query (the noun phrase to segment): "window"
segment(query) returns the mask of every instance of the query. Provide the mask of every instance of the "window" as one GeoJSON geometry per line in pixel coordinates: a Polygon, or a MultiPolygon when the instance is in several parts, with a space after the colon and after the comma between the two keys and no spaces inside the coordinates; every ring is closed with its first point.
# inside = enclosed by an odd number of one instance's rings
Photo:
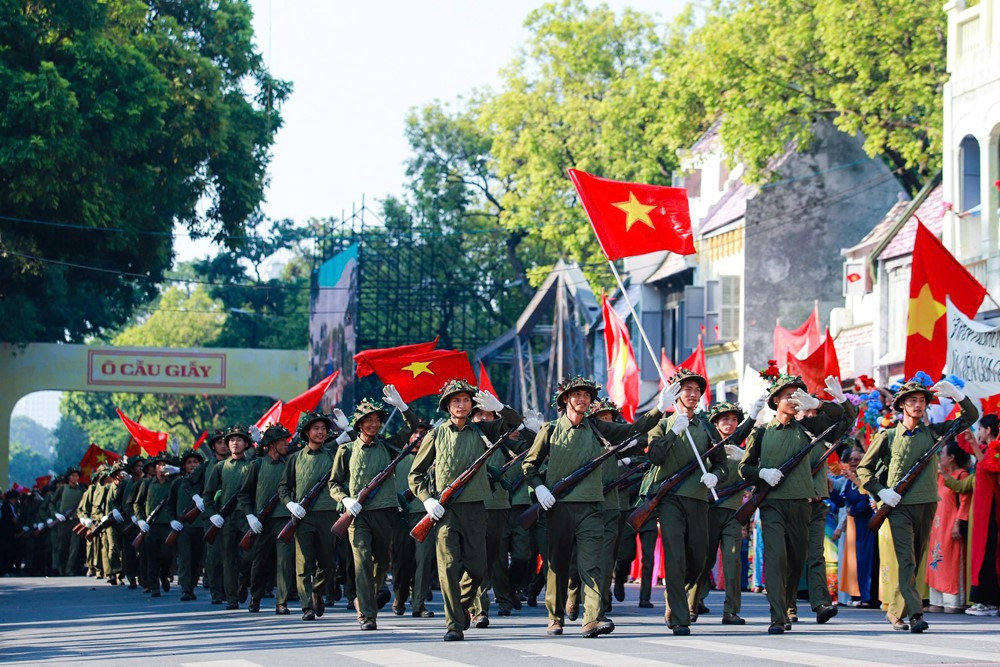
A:
{"type": "Polygon", "coordinates": [[[738,340],[740,333],[740,321],[741,317],[740,304],[741,276],[735,275],[733,276],[721,276],[721,301],[719,326],[720,330],[719,336],[721,340],[738,340]]]}
{"type": "Polygon", "coordinates": [[[981,189],[980,178],[981,174],[980,149],[978,141],[973,136],[967,136],[960,142],[961,168],[960,207],[962,212],[968,211],[981,203],[981,189]]]}
{"type": "Polygon", "coordinates": [[[909,298],[910,265],[908,264],[889,269],[888,299],[888,330],[887,353],[902,353],[905,349],[909,298]]]}
{"type": "Polygon", "coordinates": [[[684,185],[689,197],[700,198],[701,194],[701,169],[696,169],[684,177],[684,185]]]}

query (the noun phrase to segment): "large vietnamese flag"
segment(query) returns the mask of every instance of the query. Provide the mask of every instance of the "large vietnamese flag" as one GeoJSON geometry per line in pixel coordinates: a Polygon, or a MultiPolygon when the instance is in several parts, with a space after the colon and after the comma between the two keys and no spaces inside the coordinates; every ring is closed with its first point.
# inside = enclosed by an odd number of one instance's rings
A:
{"type": "Polygon", "coordinates": [[[952,255],[936,236],[918,219],[912,261],[907,327],[906,351],[904,365],[904,377],[909,378],[922,370],[936,380],[941,374],[946,362],[948,337],[945,299],[949,297],[956,308],[970,318],[974,318],[988,291],[952,255]]]}
{"type": "Polygon", "coordinates": [[[604,338],[607,361],[608,378],[606,387],[609,398],[617,404],[624,419],[629,422],[634,422],[635,413],[639,400],[639,390],[640,378],[634,351],[631,344],[630,335],[624,321],[611,306],[606,295],[602,295],[602,304],[604,324],[604,338]]]}
{"type": "Polygon", "coordinates": [[[462,379],[472,384],[476,384],[476,378],[466,352],[458,350],[432,350],[432,351],[388,358],[379,357],[368,360],[382,384],[393,384],[399,392],[403,400],[407,402],[429,395],[437,394],[449,379],[462,379]]]}
{"type": "Polygon", "coordinates": [[[397,357],[429,352],[435,349],[440,336],[431,341],[395,347],[366,350],[355,354],[353,358],[356,364],[356,377],[360,378],[375,373],[374,369],[370,363],[371,359],[381,359],[397,357]]]}
{"type": "Polygon", "coordinates": [[[119,454],[103,449],[95,444],[91,443],[86,451],[79,464],[81,472],[81,481],[89,484],[91,476],[100,465],[116,461],[121,458],[119,454]]]}
{"type": "Polygon", "coordinates": [[[298,396],[285,402],[280,409],[280,423],[290,432],[294,433],[297,429],[299,417],[302,413],[315,410],[329,388],[339,375],[340,370],[336,370],[327,377],[298,396]]]}
{"type": "Polygon", "coordinates": [[[167,444],[168,434],[164,432],[159,432],[153,431],[128,418],[120,409],[116,408],[117,413],[128,431],[144,452],[150,456],[155,456],[167,450],[167,444]]]}
{"type": "Polygon", "coordinates": [[[681,188],[622,182],[599,177],[574,169],[567,170],[594,229],[605,256],[610,260],[664,250],[686,255],[695,253],[687,193],[681,188]]]}

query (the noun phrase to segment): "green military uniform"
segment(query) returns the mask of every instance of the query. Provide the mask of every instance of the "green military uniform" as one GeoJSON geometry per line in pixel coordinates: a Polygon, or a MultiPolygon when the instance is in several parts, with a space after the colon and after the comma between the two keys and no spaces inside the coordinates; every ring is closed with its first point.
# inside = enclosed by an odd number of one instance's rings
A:
{"type": "MultiPolygon", "coordinates": [[[[204,563],[205,545],[204,536],[204,517],[200,512],[197,517],[186,523],[177,538],[177,566],[178,582],[181,589],[180,601],[189,601],[198,599],[195,592],[204,563]]],[[[204,488],[197,474],[201,464],[190,474],[173,479],[176,515],[179,522],[187,511],[196,505],[192,497],[204,488]]],[[[182,472],[187,458],[196,457],[201,461],[202,457],[194,452],[187,452],[180,460],[182,472]]]]}
{"type": "Polygon", "coordinates": [[[392,580],[394,600],[393,607],[397,614],[401,614],[405,608],[405,602],[410,597],[412,615],[418,617],[433,617],[433,612],[426,610],[426,603],[429,599],[434,559],[434,540],[428,539],[418,543],[409,533],[426,514],[423,504],[415,497],[407,503],[402,494],[409,490],[408,478],[417,452],[413,451],[398,463],[395,473],[395,485],[399,506],[401,511],[397,519],[392,558],[392,580]]]}
{"type": "MultiPolygon", "coordinates": [[[[898,588],[888,602],[888,615],[898,619],[922,614],[922,599],[916,586],[918,564],[923,563],[922,555],[927,547],[939,497],[937,493],[937,458],[936,454],[912,484],[888,517],[898,569],[898,588]]],[[[930,450],[938,439],[954,425],[957,433],[966,429],[979,418],[979,411],[970,398],[966,397],[958,403],[962,413],[957,419],[935,424],[921,424],[911,431],[906,430],[902,422],[889,429],[881,431],[874,437],[857,470],[862,485],[872,498],[878,498],[881,490],[893,488],[920,457],[930,450]],[[886,477],[879,478],[884,469],[886,477]]],[[[929,400],[935,396],[930,391],[915,383],[906,383],[894,396],[894,406],[900,411],[902,400],[909,394],[920,392],[925,393],[929,400]]]]}
{"type": "MultiPolygon", "coordinates": [[[[92,490],[87,507],[87,516],[95,526],[102,520],[102,509],[105,503],[108,491],[107,486],[104,482],[107,472],[103,465],[98,469],[93,478],[92,490]]],[[[105,578],[107,566],[100,540],[85,541],[86,546],[89,551],[93,569],[96,573],[96,578],[105,578]]]]}
{"type": "MultiPolygon", "coordinates": [[[[335,575],[335,556],[338,538],[329,531],[339,516],[337,502],[322,491],[299,524],[295,534],[295,563],[301,607],[304,614],[313,610],[316,615],[323,614],[322,596],[335,575]]],[[[301,502],[315,485],[320,482],[327,483],[333,466],[334,451],[324,447],[313,449],[308,446],[289,456],[278,487],[280,502],[286,506],[291,502],[301,502]]],[[[300,431],[304,433],[315,419],[304,424],[300,431]]]]}
{"type": "MultiPolygon", "coordinates": [[[[787,627],[789,602],[787,598],[788,582],[798,582],[806,559],[811,511],[809,500],[816,492],[808,461],[804,461],[788,472],[760,505],[760,514],[768,576],[773,585],[766,586],[772,626],[787,627]]],[[[740,476],[748,481],[760,484],[759,470],[766,468],[777,469],[798,451],[809,444],[811,439],[800,426],[817,435],[843,416],[843,407],[834,403],[822,402],[817,416],[784,424],[776,417],[763,428],[754,429],[747,441],[747,448],[738,468],[740,476]]],[[[806,390],[801,378],[780,376],[771,389],[768,400],[772,408],[776,405],[774,400],[783,388],[793,386],[806,390]]]]}
{"type": "MultiPolygon", "coordinates": [[[[550,622],[563,626],[571,564],[575,544],[576,563],[584,606],[582,621],[584,626],[598,621],[602,605],[603,559],[605,536],[603,474],[592,474],[585,478],[546,512],[548,531],[548,575],[546,585],[546,605],[550,622]]],[[[604,451],[604,442],[619,443],[635,435],[647,432],[657,423],[661,413],[655,409],[629,425],[585,419],[575,426],[565,415],[542,426],[524,460],[523,469],[528,483],[533,488],[558,481],[594,459],[604,451]],[[546,461],[548,466],[543,476],[539,467],[546,461]]],[[[573,378],[560,384],[556,401],[562,408],[561,398],[575,388],[591,389],[596,386],[580,378],[573,378]]],[[[596,397],[596,389],[592,389],[592,398],[596,397]]]]}
{"type": "MultiPolygon", "coordinates": [[[[362,511],[354,519],[348,532],[353,555],[356,586],[356,608],[359,622],[375,621],[377,615],[376,592],[382,585],[389,570],[392,541],[398,510],[397,500],[391,491],[395,489],[395,475],[390,475],[384,482],[384,489],[367,498],[362,511]]],[[[346,497],[357,499],[362,489],[391,463],[396,454],[383,439],[377,437],[366,443],[360,434],[354,441],[339,448],[335,456],[329,480],[329,495],[339,503],[346,497]]],[[[362,402],[355,415],[355,429],[363,417],[374,412],[379,413],[383,422],[388,415],[376,404],[362,402]]]]}
{"type": "MultiPolygon", "coordinates": [[[[484,503],[492,496],[484,465],[472,478],[458,497],[452,500],[436,528],[436,556],[448,633],[462,633],[468,624],[467,610],[472,606],[479,588],[487,573],[486,550],[487,515],[484,503]],[[463,586],[463,573],[468,575],[463,586]]],[[[506,406],[500,413],[501,420],[476,423],[466,420],[461,429],[451,422],[447,422],[430,431],[425,437],[409,474],[409,486],[421,503],[432,497],[432,488],[442,490],[473,464],[485,450],[484,436],[492,442],[506,430],[519,424],[522,417],[506,406]],[[433,486],[429,469],[434,465],[433,486]]],[[[462,389],[450,390],[447,385],[438,406],[447,411],[446,399],[455,394],[464,392],[473,397],[475,389],[467,385],[462,389]]]]}
{"type": "Polygon", "coordinates": [[[172,501],[172,486],[170,480],[165,477],[162,482],[155,476],[147,479],[140,489],[133,507],[134,515],[148,524],[149,530],[142,543],[145,565],[144,585],[152,591],[153,597],[159,597],[161,586],[164,591],[169,591],[169,582],[173,560],[173,549],[168,546],[165,541],[170,531],[170,521],[176,517],[175,505],[172,501]]]}
{"type": "MultiPolygon", "coordinates": [[[[528,486],[525,482],[522,468],[514,464],[504,474],[504,484],[512,490],[508,493],[510,506],[500,541],[498,557],[494,566],[493,590],[501,615],[509,615],[510,611],[521,607],[520,590],[527,585],[531,574],[531,542],[529,532],[520,524],[519,517],[531,504],[528,486]]],[[[519,452],[530,447],[534,440],[535,435],[533,431],[526,429],[519,432],[522,443],[518,448],[519,452]]]]}
{"type": "MultiPolygon", "coordinates": [[[[210,544],[206,542],[204,546],[204,576],[210,592],[212,604],[222,604],[225,597],[221,541],[217,540],[210,544]]],[[[192,473],[190,481],[193,490],[199,490],[198,494],[202,499],[203,504],[206,504],[207,492],[206,487],[212,472],[217,465],[228,458],[219,459],[214,453],[213,445],[215,441],[224,437],[224,433],[218,431],[209,441],[209,448],[212,453],[204,463],[192,473]]],[[[203,529],[207,529],[207,513],[201,512],[203,521],[202,525],[203,529]]]]}
{"type": "MultiPolygon", "coordinates": [[[[223,585],[228,609],[235,609],[245,598],[246,592],[249,587],[251,562],[247,554],[240,552],[239,543],[248,527],[245,514],[238,502],[238,497],[250,473],[252,462],[245,457],[237,459],[231,457],[213,467],[205,486],[205,513],[209,518],[220,513],[225,505],[235,498],[237,502],[228,516],[223,516],[224,522],[216,540],[220,544],[223,575],[223,585]]],[[[239,426],[225,435],[227,441],[232,437],[244,437],[249,445],[250,439],[239,426]]]]}
{"type": "MultiPolygon", "coordinates": [[[[691,617],[686,588],[696,583],[704,567],[708,549],[708,513],[707,490],[700,480],[701,472],[697,469],[662,500],[657,508],[657,516],[662,536],[665,576],[665,620],[670,628],[690,626],[691,617]]],[[[652,464],[652,488],[657,488],[661,482],[678,472],[681,468],[695,460],[687,435],[674,433],[672,428],[678,417],[677,413],[659,421],[650,434],[649,458],[652,464]]],[[[708,451],[718,437],[714,427],[700,414],[695,414],[690,420],[687,431],[696,445],[699,456],[708,451]]],[[[723,482],[729,473],[724,450],[719,449],[712,453],[706,463],[707,470],[723,482]]]]}
{"type": "Polygon", "coordinates": [[[276,609],[287,606],[289,594],[294,590],[295,563],[294,546],[276,538],[290,518],[290,513],[279,497],[270,513],[265,517],[261,516],[262,509],[278,494],[278,488],[284,471],[287,458],[283,456],[272,458],[269,454],[254,459],[240,496],[244,514],[254,514],[262,524],[262,530],[255,540],[251,555],[250,592],[252,602],[258,605],[264,595],[270,579],[274,576],[277,590],[276,609]]]}
{"type": "Polygon", "coordinates": [[[655,547],[658,535],[656,516],[652,513],[637,533],[626,520],[636,506],[640,503],[652,484],[653,469],[649,469],[642,477],[638,486],[629,492],[619,491],[619,508],[622,519],[625,523],[618,550],[616,554],[615,579],[616,598],[620,601],[624,600],[624,585],[630,573],[632,562],[635,558],[637,549],[636,540],[637,535],[641,548],[641,563],[639,607],[652,607],[651,598],[655,547]]]}
{"type": "MultiPolygon", "coordinates": [[[[136,550],[131,547],[131,540],[129,536],[134,530],[134,505],[142,480],[141,476],[137,478],[130,476],[124,481],[120,509],[125,520],[122,531],[123,555],[123,574],[128,581],[129,589],[136,589],[139,576],[139,558],[136,550]]],[[[130,464],[129,470],[133,469],[130,464]]]]}
{"type": "Polygon", "coordinates": [[[72,529],[76,523],[73,519],[77,517],[82,498],[87,487],[79,483],[73,487],[67,482],[56,491],[52,500],[53,514],[58,513],[64,516],[65,520],[55,525],[52,538],[52,569],[59,575],[68,575],[73,573],[79,554],[81,539],[72,529]]]}
{"type": "Polygon", "coordinates": [[[101,520],[104,521],[109,515],[112,522],[100,535],[106,568],[105,574],[111,584],[118,584],[122,574],[122,539],[118,521],[114,517],[115,512],[124,519],[120,509],[123,496],[124,486],[118,476],[122,470],[121,466],[117,465],[111,469],[108,479],[105,501],[101,510],[101,520]]]}

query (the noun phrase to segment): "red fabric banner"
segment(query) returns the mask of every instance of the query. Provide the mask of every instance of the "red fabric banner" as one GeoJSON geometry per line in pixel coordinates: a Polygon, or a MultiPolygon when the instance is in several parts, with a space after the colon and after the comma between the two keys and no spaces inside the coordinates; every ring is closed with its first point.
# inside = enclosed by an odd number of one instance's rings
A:
{"type": "Polygon", "coordinates": [[[628,329],[623,320],[611,306],[606,295],[602,295],[602,305],[604,325],[604,338],[606,353],[608,376],[606,390],[609,398],[617,404],[624,419],[629,422],[634,422],[635,413],[639,400],[639,389],[640,379],[637,364],[628,329]]]}
{"type": "Polygon", "coordinates": [[[474,385],[477,381],[466,352],[457,350],[435,350],[428,352],[415,354],[403,357],[383,358],[376,358],[368,360],[382,384],[394,384],[404,401],[408,402],[429,395],[437,394],[449,379],[462,379],[474,385]]]}
{"type": "Polygon", "coordinates": [[[355,354],[353,358],[356,364],[356,377],[360,378],[375,373],[374,369],[370,363],[371,359],[383,359],[401,356],[408,356],[413,354],[430,352],[436,348],[439,338],[438,336],[432,341],[394,347],[366,350],[355,354]]]}
{"type": "MultiPolygon", "coordinates": [[[[167,450],[168,433],[153,431],[130,419],[119,409],[115,409],[126,428],[138,445],[147,456],[155,456],[167,450]]],[[[125,449],[127,453],[131,449],[135,450],[131,445],[125,449]]]]}

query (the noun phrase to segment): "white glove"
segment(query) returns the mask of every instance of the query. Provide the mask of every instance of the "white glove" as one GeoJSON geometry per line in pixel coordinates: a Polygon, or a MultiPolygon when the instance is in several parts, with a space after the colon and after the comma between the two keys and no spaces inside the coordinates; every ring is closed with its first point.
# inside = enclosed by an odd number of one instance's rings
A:
{"type": "Polygon", "coordinates": [[[832,375],[825,378],[825,385],[826,389],[834,398],[836,402],[841,403],[846,399],[841,383],[840,379],[832,375]]]}
{"type": "Polygon", "coordinates": [[[56,522],[51,518],[50,518],[46,520],[46,526],[50,527],[54,525],[56,522]]]}
{"type": "Polygon", "coordinates": [[[167,475],[175,475],[180,473],[180,469],[177,467],[169,464],[164,466],[164,470],[167,475]]]}
{"type": "Polygon", "coordinates": [[[332,414],[334,423],[340,430],[345,431],[349,429],[349,423],[347,418],[343,411],[339,408],[334,408],[332,414]]]}
{"type": "Polygon", "coordinates": [[[773,468],[761,468],[758,473],[759,478],[764,481],[772,487],[777,486],[780,482],[784,475],[779,469],[773,468]]]}
{"type": "Polygon", "coordinates": [[[131,518],[131,520],[133,524],[138,526],[139,519],[138,519],[136,515],[132,515],[131,518]]]}
{"type": "Polygon", "coordinates": [[[183,530],[184,526],[182,523],[176,520],[171,520],[170,523],[171,528],[176,532],[179,532],[183,530]]]}
{"type": "Polygon", "coordinates": [[[668,411],[666,410],[675,404],[680,391],[680,384],[675,382],[667,386],[660,392],[657,405],[657,409],[662,413],[668,411]]]}
{"type": "Polygon", "coordinates": [[[254,443],[260,444],[262,440],[262,433],[256,425],[251,425],[248,430],[252,439],[254,443]]]}
{"type": "Polygon", "coordinates": [[[256,516],[252,514],[248,514],[246,517],[250,530],[256,534],[260,534],[263,528],[262,524],[256,516]]]}
{"type": "Polygon", "coordinates": [[[718,478],[716,474],[710,473],[704,473],[699,481],[709,489],[714,489],[718,482],[718,478]]]}
{"type": "Polygon", "coordinates": [[[149,524],[143,520],[139,520],[137,524],[142,533],[148,533],[150,529],[149,524]]]}
{"type": "Polygon", "coordinates": [[[808,410],[817,409],[821,406],[822,402],[801,389],[797,389],[792,395],[792,400],[795,405],[797,410],[808,410]]]}
{"type": "Polygon", "coordinates": [[[485,411],[490,412],[498,412],[503,409],[504,405],[500,400],[488,392],[481,390],[475,394],[474,401],[476,406],[485,411]]]}
{"type": "Polygon", "coordinates": [[[338,444],[346,444],[352,440],[351,436],[349,432],[345,430],[339,435],[337,437],[334,441],[338,444]]]}
{"type": "Polygon", "coordinates": [[[537,501],[542,508],[547,511],[556,503],[556,498],[545,485],[538,485],[534,490],[537,501]]]}
{"type": "Polygon", "coordinates": [[[55,518],[60,522],[64,522],[66,519],[65,515],[62,514],[57,512],[56,514],[55,512],[55,518]]]}
{"type": "Polygon", "coordinates": [[[931,389],[940,395],[950,398],[956,402],[959,402],[965,398],[965,394],[960,389],[950,382],[946,380],[941,380],[932,387],[931,389]]]}
{"type": "Polygon", "coordinates": [[[43,523],[40,522],[36,524],[34,528],[37,530],[41,530],[43,526],[43,523]]]}
{"type": "Polygon", "coordinates": [[[879,499],[891,507],[896,507],[899,502],[900,502],[901,498],[900,494],[891,489],[886,488],[879,491],[878,494],[879,499]]]}
{"type": "Polygon", "coordinates": [[[445,512],[444,506],[440,504],[438,500],[433,498],[429,498],[423,502],[423,504],[427,513],[433,520],[437,521],[441,519],[445,512]]]}
{"type": "Polygon", "coordinates": [[[30,527],[26,525],[25,525],[23,526],[22,527],[22,532],[26,532],[30,530],[30,527]]]}
{"type": "Polygon", "coordinates": [[[305,508],[298,503],[293,501],[291,501],[286,504],[287,508],[292,515],[301,520],[306,516],[306,512],[305,508]]]}
{"type": "Polygon", "coordinates": [[[117,523],[122,523],[124,522],[124,518],[120,511],[117,509],[113,509],[112,514],[114,518],[117,523]]]}
{"type": "Polygon", "coordinates": [[[679,435],[687,429],[690,423],[689,418],[683,414],[678,414],[673,423],[671,430],[674,434],[679,435]]]}
{"type": "Polygon", "coordinates": [[[631,462],[631,458],[629,457],[622,457],[619,461],[619,465],[623,467],[625,467],[629,466],[631,462]]]}
{"type": "Polygon", "coordinates": [[[210,522],[217,528],[222,528],[225,522],[225,518],[218,514],[215,514],[210,517],[210,522]]]}
{"type": "Polygon", "coordinates": [[[362,504],[353,498],[346,497],[341,501],[347,512],[351,514],[351,516],[356,517],[359,515],[362,510],[362,504]]]}
{"type": "Polygon", "coordinates": [[[200,512],[205,512],[205,507],[204,502],[201,496],[197,494],[192,495],[192,500],[200,512]]]}
{"type": "Polygon", "coordinates": [[[80,519],[80,523],[81,523],[87,528],[91,528],[93,524],[92,520],[86,517],[84,517],[80,519]]]}
{"type": "Polygon", "coordinates": [[[538,411],[528,410],[525,414],[523,421],[523,426],[527,429],[537,433],[544,422],[542,413],[538,411]]]}
{"type": "Polygon", "coordinates": [[[741,461],[744,454],[744,450],[737,446],[728,443],[725,447],[726,454],[728,459],[732,461],[741,461]]]}
{"type": "Polygon", "coordinates": [[[386,403],[396,408],[401,412],[405,412],[408,408],[408,406],[402,399],[398,391],[393,384],[388,384],[383,389],[383,396],[386,403]]]}
{"type": "Polygon", "coordinates": [[[754,420],[756,420],[762,409],[765,407],[767,399],[767,394],[765,393],[758,398],[751,406],[749,412],[749,417],[754,420]]]}
{"type": "Polygon", "coordinates": [[[103,515],[101,518],[99,523],[103,523],[107,521],[108,515],[103,515]]]}

